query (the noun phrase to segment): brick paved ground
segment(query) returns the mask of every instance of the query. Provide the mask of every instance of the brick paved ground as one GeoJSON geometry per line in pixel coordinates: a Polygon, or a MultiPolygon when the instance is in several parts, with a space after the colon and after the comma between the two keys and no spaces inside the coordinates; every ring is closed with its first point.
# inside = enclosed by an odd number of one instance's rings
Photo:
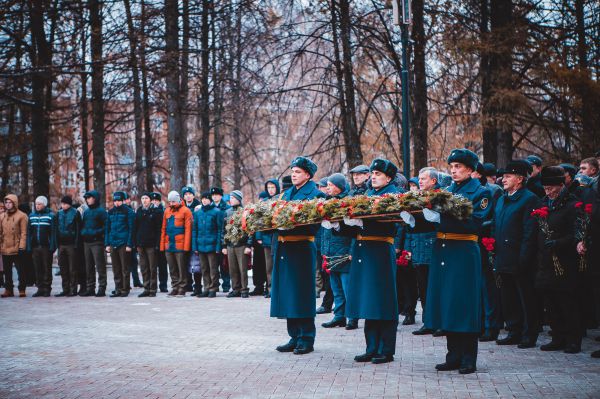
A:
{"type": "MultiPolygon", "coordinates": [[[[339,398],[354,397],[399,398],[420,397],[437,398],[548,397],[553,398],[600,397],[600,360],[590,358],[590,352],[600,346],[590,338],[584,339],[582,354],[543,353],[538,349],[519,350],[514,347],[499,347],[492,343],[481,344],[477,374],[462,376],[455,372],[435,372],[434,365],[444,359],[445,338],[415,337],[410,332],[421,326],[399,327],[396,362],[382,365],[356,364],[352,358],[364,350],[362,330],[317,329],[316,352],[303,356],[275,352],[275,346],[287,341],[285,321],[268,318],[268,301],[262,298],[226,299],[222,293],[216,298],[167,298],[165,293],[155,298],[39,298],[30,298],[34,290],[28,289],[28,298],[1,299],[0,304],[0,398],[198,398],[339,398]]],[[[316,319],[319,324],[329,319],[331,315],[321,315],[316,319]]],[[[58,290],[60,277],[54,277],[55,294],[58,290]]],[[[542,334],[541,343],[548,342],[548,334],[542,334]]],[[[590,336],[600,335],[598,330],[590,336]]]]}

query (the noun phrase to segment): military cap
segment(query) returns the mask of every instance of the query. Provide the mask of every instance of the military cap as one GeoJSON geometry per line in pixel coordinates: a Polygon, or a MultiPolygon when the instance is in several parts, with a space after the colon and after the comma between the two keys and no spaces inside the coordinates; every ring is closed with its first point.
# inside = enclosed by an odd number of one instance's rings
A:
{"type": "Polygon", "coordinates": [[[376,170],[381,172],[393,179],[395,178],[398,171],[397,166],[390,161],[385,159],[377,158],[373,160],[369,169],[371,172],[376,170]]]}
{"type": "Polygon", "coordinates": [[[562,167],[558,166],[545,166],[541,171],[541,184],[544,186],[555,186],[564,184],[565,180],[565,171],[562,167]]]}
{"type": "Polygon", "coordinates": [[[201,199],[207,198],[206,199],[212,200],[211,196],[211,192],[207,191],[208,192],[203,192],[201,195],[201,199]]]}
{"type": "Polygon", "coordinates": [[[153,192],[151,193],[150,194],[150,199],[153,200],[159,200],[159,202],[162,198],[161,194],[157,192],[153,192]]]}
{"type": "Polygon", "coordinates": [[[294,159],[290,164],[290,168],[296,167],[300,168],[304,170],[309,174],[311,178],[314,177],[315,173],[316,173],[318,168],[316,164],[311,160],[307,157],[299,156],[294,159]]]}
{"type": "Polygon", "coordinates": [[[522,176],[527,177],[531,172],[531,165],[527,161],[523,160],[513,160],[508,162],[507,166],[502,170],[502,174],[513,174],[522,176]]]}
{"type": "Polygon", "coordinates": [[[539,156],[533,155],[529,155],[526,159],[526,161],[533,165],[540,167],[541,167],[543,162],[541,158],[539,156]]]}
{"type": "Polygon", "coordinates": [[[117,191],[113,193],[113,201],[124,201],[126,197],[124,192],[122,191],[117,191]]]}
{"type": "Polygon", "coordinates": [[[287,175],[283,177],[281,181],[282,183],[282,190],[284,191],[291,187],[293,185],[292,183],[291,176],[289,175],[287,175]]]}
{"type": "Polygon", "coordinates": [[[218,187],[212,187],[210,190],[210,194],[213,195],[219,195],[223,196],[224,194],[224,190],[222,188],[218,187]]]}
{"type": "Polygon", "coordinates": [[[349,171],[349,173],[353,174],[354,173],[369,173],[369,167],[365,165],[358,165],[349,171]]]}
{"type": "Polygon", "coordinates": [[[460,149],[456,149],[452,150],[447,160],[448,164],[455,162],[461,163],[475,171],[477,169],[477,165],[479,161],[478,156],[473,152],[465,148],[460,149]]]}
{"type": "Polygon", "coordinates": [[[189,186],[184,186],[181,190],[181,195],[183,196],[187,193],[192,193],[190,194],[195,195],[195,191],[193,187],[189,186]]]}
{"type": "Polygon", "coordinates": [[[496,176],[497,174],[497,170],[496,166],[492,163],[485,163],[483,164],[484,172],[484,176],[496,176]]]}
{"type": "Polygon", "coordinates": [[[328,177],[324,177],[317,182],[317,186],[322,187],[327,187],[328,177]]]}
{"type": "Polygon", "coordinates": [[[572,179],[574,178],[578,171],[578,170],[574,165],[567,163],[563,163],[559,165],[561,167],[569,174],[572,179]]]}
{"type": "Polygon", "coordinates": [[[476,168],[476,172],[480,174],[482,176],[486,176],[485,174],[485,170],[484,165],[480,162],[478,162],[476,168]]]}

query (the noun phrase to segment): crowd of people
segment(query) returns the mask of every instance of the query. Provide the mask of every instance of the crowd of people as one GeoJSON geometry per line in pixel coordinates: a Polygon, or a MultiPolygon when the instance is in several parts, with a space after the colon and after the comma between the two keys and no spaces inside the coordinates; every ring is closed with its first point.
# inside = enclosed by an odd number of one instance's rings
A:
{"type": "Polygon", "coordinates": [[[159,291],[174,297],[192,296],[214,298],[221,289],[229,298],[259,295],[271,299],[271,316],[287,319],[290,341],[276,350],[305,355],[313,350],[316,331],[314,324],[315,314],[333,313],[332,318],[321,327],[357,329],[359,318],[364,320],[366,351],[354,359],[359,362],[385,363],[393,360],[399,315],[404,315],[403,325],[416,324],[417,302],[421,301],[423,326],[412,334],[446,336],[448,345],[447,361],[436,366],[438,370],[458,370],[464,374],[476,371],[477,342],[494,341],[499,345],[514,345],[520,349],[534,348],[545,324],[551,327],[552,342],[541,346],[540,350],[580,353],[582,337],[600,322],[600,231],[599,158],[585,158],[577,167],[571,164],[547,165],[536,155],[510,162],[499,171],[493,164],[482,164],[472,151],[456,148],[448,157],[449,174],[428,166],[408,180],[391,161],[376,158],[370,166],[360,165],[349,171],[350,179],[340,172],[315,181],[317,165],[303,156],[292,160],[290,176],[266,181],[258,200],[305,200],[319,197],[336,198],[359,195],[374,196],[411,190],[446,190],[473,202],[473,213],[466,222],[433,212],[417,214],[402,224],[355,219],[260,232],[232,243],[225,239],[225,221],[243,205],[244,197],[239,189],[226,194],[217,186],[199,196],[190,185],[169,193],[164,204],[160,192],[143,193],[134,211],[129,194],[120,190],[112,194],[112,206],[106,211],[97,191],[85,192],[83,204],[76,204],[70,196],[63,197],[56,213],[43,195],[35,199],[33,212],[13,194],[6,195],[0,207],[0,249],[2,257],[4,297],[26,297],[26,287],[36,285],[35,297],[51,296],[54,254],[58,261],[63,290],[55,297],[128,297],[132,286],[144,287],[138,297],[155,297],[159,291]],[[107,254],[113,267],[114,291],[107,293],[107,254]],[[252,268],[254,290],[250,291],[247,272],[252,268]],[[13,267],[18,273],[18,294],[14,290],[13,267]],[[315,302],[325,292],[320,307],[315,302]],[[508,335],[498,337],[503,328],[508,335]]]}

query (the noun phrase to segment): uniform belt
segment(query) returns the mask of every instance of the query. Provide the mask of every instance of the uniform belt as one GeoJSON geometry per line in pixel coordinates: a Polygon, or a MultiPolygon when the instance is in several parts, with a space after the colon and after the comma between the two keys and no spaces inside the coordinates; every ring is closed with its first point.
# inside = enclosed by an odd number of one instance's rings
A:
{"type": "Polygon", "coordinates": [[[357,238],[358,241],[370,241],[385,242],[390,244],[394,244],[394,237],[378,236],[366,236],[358,235],[357,238]]]}
{"type": "Polygon", "coordinates": [[[447,240],[469,241],[473,241],[477,242],[478,240],[478,236],[473,234],[450,233],[448,233],[438,232],[437,234],[437,238],[447,240]]]}
{"type": "Polygon", "coordinates": [[[296,242],[307,241],[314,242],[315,238],[314,236],[304,235],[290,235],[286,236],[278,236],[278,241],[281,242],[296,242]]]}

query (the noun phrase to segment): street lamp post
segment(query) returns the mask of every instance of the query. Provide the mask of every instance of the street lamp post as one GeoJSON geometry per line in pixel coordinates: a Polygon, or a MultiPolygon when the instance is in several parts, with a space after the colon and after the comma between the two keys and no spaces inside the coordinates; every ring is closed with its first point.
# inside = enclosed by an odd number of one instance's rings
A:
{"type": "Polygon", "coordinates": [[[393,9],[394,23],[400,26],[401,32],[402,54],[401,84],[402,106],[402,134],[403,172],[406,178],[410,178],[410,109],[409,86],[408,58],[409,30],[408,28],[411,22],[411,17],[410,0],[393,0],[393,9]]]}

